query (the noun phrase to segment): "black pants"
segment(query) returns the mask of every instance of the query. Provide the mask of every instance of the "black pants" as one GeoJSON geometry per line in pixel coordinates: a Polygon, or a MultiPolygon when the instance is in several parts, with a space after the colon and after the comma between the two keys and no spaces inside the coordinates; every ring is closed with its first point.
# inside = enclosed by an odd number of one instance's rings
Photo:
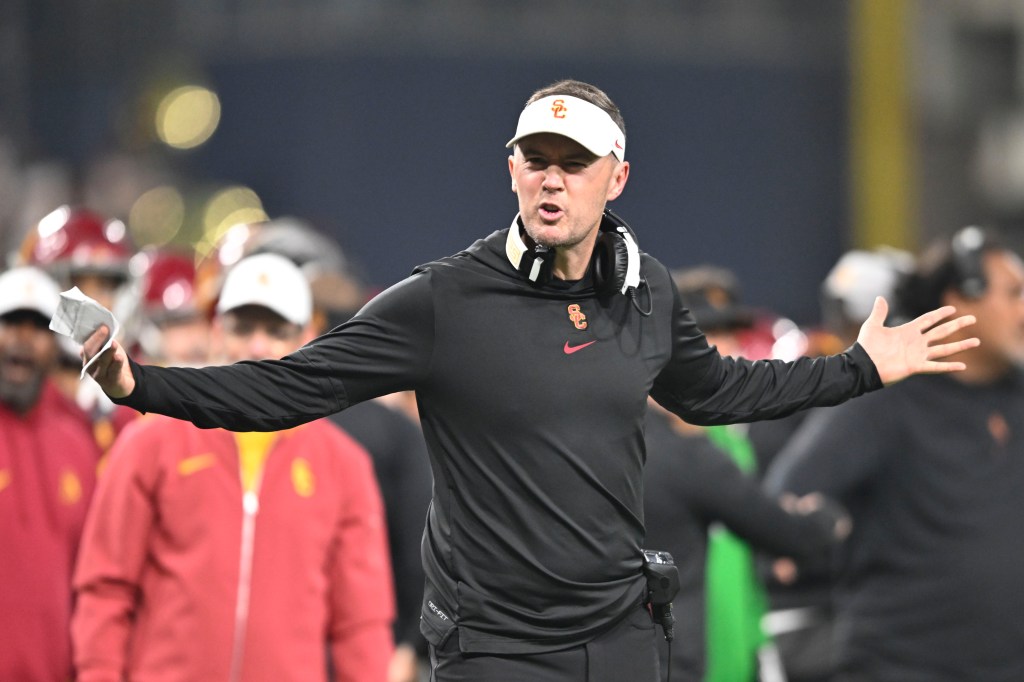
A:
{"type": "Polygon", "coordinates": [[[431,676],[429,682],[658,682],[660,678],[656,641],[657,632],[646,607],[637,607],[622,622],[587,644],[566,650],[549,653],[510,655],[460,653],[458,645],[458,632],[453,632],[441,648],[430,647],[431,676]]]}

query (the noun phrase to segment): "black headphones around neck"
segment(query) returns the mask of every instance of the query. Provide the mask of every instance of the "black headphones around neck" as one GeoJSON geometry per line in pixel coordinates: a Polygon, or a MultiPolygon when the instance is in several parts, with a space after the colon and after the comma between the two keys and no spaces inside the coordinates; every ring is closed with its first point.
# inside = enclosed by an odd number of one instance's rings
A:
{"type": "MultiPolygon", "coordinates": [[[[632,297],[644,282],[640,275],[640,255],[635,234],[625,221],[607,207],[603,213],[591,263],[595,288],[600,295],[608,295],[617,292],[632,297]]],[[[537,244],[525,234],[518,214],[509,231],[506,243],[506,253],[513,266],[528,280],[540,286],[550,281],[555,253],[554,249],[537,244]]]]}

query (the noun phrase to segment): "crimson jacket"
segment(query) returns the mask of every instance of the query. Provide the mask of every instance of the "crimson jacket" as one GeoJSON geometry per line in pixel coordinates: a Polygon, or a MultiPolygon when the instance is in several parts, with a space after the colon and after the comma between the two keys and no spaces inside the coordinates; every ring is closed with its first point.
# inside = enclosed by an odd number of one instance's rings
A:
{"type": "Polygon", "coordinates": [[[456,632],[461,651],[509,654],[559,650],[588,642],[620,621],[642,601],[646,584],[642,575],[644,420],[648,395],[693,424],[717,424],[779,417],[810,406],[836,404],[882,385],[871,360],[858,344],[842,355],[786,363],[723,358],[706,340],[680,298],[664,265],[643,253],[640,272],[646,281],[635,305],[626,295],[597,292],[591,273],[577,282],[530,283],[506,257],[507,229],[495,233],[462,252],[418,268],[413,275],[372,299],[354,318],[284,359],[197,369],[133,366],[137,388],[122,404],[189,420],[200,426],[246,431],[283,429],[395,390],[415,389],[435,482],[423,544],[426,583],[420,631],[436,646],[456,632]]]}
{"type": "Polygon", "coordinates": [[[38,403],[25,415],[17,415],[0,402],[0,680],[64,681],[71,677],[71,656],[68,629],[72,604],[71,579],[73,562],[86,512],[95,484],[95,472],[100,453],[82,416],[64,408],[65,400],[52,384],[46,383],[38,403]]]}
{"type": "Polygon", "coordinates": [[[339,682],[383,681],[392,649],[393,590],[382,505],[369,457],[354,441],[328,422],[314,422],[280,434],[266,457],[261,483],[255,492],[242,494],[236,440],[228,431],[203,431],[183,422],[154,416],[132,422],[114,444],[88,517],[74,583],[78,598],[72,625],[78,681],[173,680],[313,681],[326,679],[324,651],[328,644],[339,682]]]}

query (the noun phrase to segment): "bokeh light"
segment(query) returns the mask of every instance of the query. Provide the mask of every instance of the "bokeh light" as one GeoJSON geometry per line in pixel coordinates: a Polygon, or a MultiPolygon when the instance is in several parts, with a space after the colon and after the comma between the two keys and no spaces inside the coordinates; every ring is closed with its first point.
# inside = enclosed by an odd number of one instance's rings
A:
{"type": "Polygon", "coordinates": [[[38,223],[37,230],[39,238],[46,238],[50,237],[65,225],[71,213],[70,206],[63,205],[44,216],[38,223]]]}
{"type": "Polygon", "coordinates": [[[207,203],[203,216],[203,236],[196,248],[198,255],[205,256],[212,252],[231,228],[237,225],[264,222],[268,217],[259,198],[253,190],[243,186],[234,186],[219,191],[212,196],[207,203]]]}
{"type": "Polygon", "coordinates": [[[174,239],[183,226],[185,214],[185,203],[181,194],[176,188],[169,186],[161,186],[146,191],[134,203],[129,214],[129,229],[134,243],[141,246],[148,245],[162,246],[174,239]]]}
{"type": "Polygon", "coordinates": [[[208,88],[194,85],[186,85],[173,90],[163,98],[157,108],[155,124],[158,137],[169,146],[180,149],[189,149],[199,146],[208,140],[216,130],[220,120],[220,101],[216,94],[208,88]]]}

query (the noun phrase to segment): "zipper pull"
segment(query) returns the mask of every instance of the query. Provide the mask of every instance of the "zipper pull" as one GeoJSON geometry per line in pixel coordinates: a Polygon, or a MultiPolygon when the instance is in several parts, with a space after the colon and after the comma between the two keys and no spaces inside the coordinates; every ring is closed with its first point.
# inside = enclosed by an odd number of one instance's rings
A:
{"type": "Polygon", "coordinates": [[[259,499],[254,491],[246,491],[243,496],[243,509],[245,514],[249,516],[255,516],[259,509],[259,499]]]}

